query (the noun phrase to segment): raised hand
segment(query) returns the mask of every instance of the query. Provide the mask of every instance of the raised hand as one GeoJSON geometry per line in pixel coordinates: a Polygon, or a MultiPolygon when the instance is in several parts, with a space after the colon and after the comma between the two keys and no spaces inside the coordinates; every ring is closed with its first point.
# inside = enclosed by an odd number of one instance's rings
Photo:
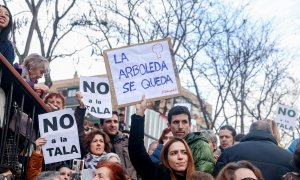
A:
{"type": "Polygon", "coordinates": [[[136,104],[136,115],[143,116],[144,116],[144,113],[147,108],[147,100],[145,99],[145,95],[142,96],[142,101],[140,103],[136,104]]]}
{"type": "Polygon", "coordinates": [[[81,109],[85,108],[83,101],[83,96],[82,96],[80,91],[77,91],[76,94],[76,99],[77,99],[80,106],[80,108],[83,108],[81,109]]]}
{"type": "Polygon", "coordinates": [[[36,148],[35,152],[36,150],[36,153],[40,154],[41,152],[42,147],[41,146],[47,143],[47,140],[44,138],[41,137],[39,138],[35,141],[36,148]]]}

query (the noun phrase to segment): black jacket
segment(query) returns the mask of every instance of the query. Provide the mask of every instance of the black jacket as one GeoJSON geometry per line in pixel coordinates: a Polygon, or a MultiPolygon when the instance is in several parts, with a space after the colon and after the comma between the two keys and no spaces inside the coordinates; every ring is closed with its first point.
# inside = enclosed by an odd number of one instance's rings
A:
{"type": "MultiPolygon", "coordinates": [[[[134,167],[143,180],[170,180],[170,174],[168,170],[168,169],[161,165],[154,163],[150,158],[144,146],[144,117],[139,116],[134,114],[131,118],[132,119],[131,124],[130,134],[129,141],[129,148],[128,146],[130,159],[134,167]]],[[[175,177],[178,179],[185,179],[185,177],[175,177]]]]}
{"type": "Polygon", "coordinates": [[[12,44],[9,40],[5,40],[1,42],[0,43],[0,53],[8,60],[11,65],[13,65],[13,61],[15,60],[15,56],[14,49],[12,44]]]}
{"type": "Polygon", "coordinates": [[[213,174],[216,175],[227,163],[232,162],[236,162],[242,160],[247,160],[260,169],[265,179],[266,180],[279,180],[284,174],[288,172],[293,171],[292,162],[292,156],[289,152],[284,149],[279,147],[276,141],[272,135],[266,132],[262,131],[249,132],[243,139],[242,139],[240,143],[226,149],[225,148],[218,160],[215,168],[213,174]]]}

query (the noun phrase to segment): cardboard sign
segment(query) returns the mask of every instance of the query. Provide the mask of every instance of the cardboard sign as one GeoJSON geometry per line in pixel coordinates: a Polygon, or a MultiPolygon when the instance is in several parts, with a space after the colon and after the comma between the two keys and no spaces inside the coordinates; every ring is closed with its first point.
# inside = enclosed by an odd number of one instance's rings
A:
{"type": "Polygon", "coordinates": [[[114,49],[104,51],[104,58],[109,80],[111,83],[111,89],[113,100],[113,105],[115,106],[122,107],[135,104],[140,101],[143,95],[145,95],[146,99],[155,101],[156,100],[164,99],[179,96],[181,87],[174,57],[172,56],[171,41],[168,37],[167,39],[160,40],[147,43],[114,49]]]}
{"type": "Polygon", "coordinates": [[[295,127],[297,118],[297,109],[293,107],[284,105],[278,105],[278,109],[277,110],[275,119],[274,119],[277,124],[278,127],[284,129],[293,131],[295,127]]]}
{"type": "Polygon", "coordinates": [[[46,138],[47,142],[46,144],[42,146],[45,163],[46,164],[63,161],[82,157],[81,156],[79,142],[77,126],[76,121],[74,117],[74,111],[71,109],[63,109],[65,110],[56,111],[39,115],[39,128],[41,136],[42,137],[46,138]]]}
{"type": "Polygon", "coordinates": [[[80,79],[80,93],[81,91],[83,97],[83,101],[88,112],[95,117],[102,118],[108,118],[112,117],[112,105],[110,89],[108,81],[108,78],[104,77],[85,77],[81,76],[80,79]]]}

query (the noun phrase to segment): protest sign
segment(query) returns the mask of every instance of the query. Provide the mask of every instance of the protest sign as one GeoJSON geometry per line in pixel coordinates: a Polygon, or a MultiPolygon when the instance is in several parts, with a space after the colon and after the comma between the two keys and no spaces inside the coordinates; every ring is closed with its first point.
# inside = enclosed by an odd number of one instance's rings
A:
{"type": "Polygon", "coordinates": [[[122,107],[135,104],[140,101],[143,94],[148,100],[152,101],[179,96],[180,92],[180,85],[179,76],[176,67],[175,61],[172,55],[172,47],[171,40],[168,38],[162,40],[154,41],[142,44],[113,49],[104,51],[104,58],[109,80],[110,81],[112,97],[114,106],[122,107]]]}
{"type": "Polygon", "coordinates": [[[282,105],[278,105],[278,107],[277,111],[275,115],[275,119],[274,119],[277,124],[278,127],[284,129],[293,131],[295,127],[297,118],[297,109],[291,106],[282,105]]]}
{"type": "Polygon", "coordinates": [[[82,157],[81,156],[79,142],[77,126],[76,121],[74,117],[74,111],[71,109],[66,109],[43,114],[38,115],[39,121],[39,128],[41,136],[42,137],[46,138],[47,142],[46,144],[42,146],[45,163],[46,164],[63,161],[82,157]]]}
{"type": "Polygon", "coordinates": [[[112,117],[112,106],[110,89],[107,77],[87,77],[81,76],[80,79],[80,93],[81,91],[83,97],[83,101],[88,112],[95,117],[102,118],[108,118],[112,117]]]}

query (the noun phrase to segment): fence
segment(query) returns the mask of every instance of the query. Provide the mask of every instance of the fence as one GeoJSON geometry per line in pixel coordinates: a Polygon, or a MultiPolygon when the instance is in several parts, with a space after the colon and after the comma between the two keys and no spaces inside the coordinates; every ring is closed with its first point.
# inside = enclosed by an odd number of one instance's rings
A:
{"type": "Polygon", "coordinates": [[[47,107],[34,91],[22,78],[0,52],[0,137],[0,164],[6,164],[15,168],[24,180],[26,171],[25,170],[28,164],[28,155],[30,151],[32,142],[34,141],[38,134],[38,114],[40,114],[48,112],[47,107]]]}

